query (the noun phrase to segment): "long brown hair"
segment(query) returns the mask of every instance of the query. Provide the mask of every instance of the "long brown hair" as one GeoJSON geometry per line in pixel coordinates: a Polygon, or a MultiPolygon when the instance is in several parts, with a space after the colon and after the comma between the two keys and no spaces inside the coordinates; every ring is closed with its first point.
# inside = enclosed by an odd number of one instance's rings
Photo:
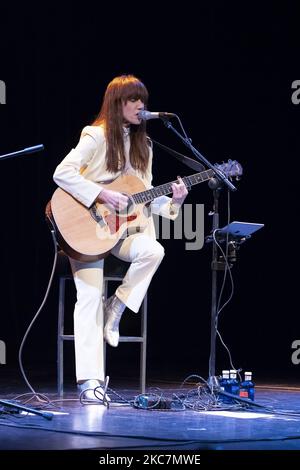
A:
{"type": "MultiPolygon", "coordinates": [[[[122,104],[131,99],[140,99],[146,106],[148,99],[148,92],[145,86],[139,79],[132,75],[123,75],[115,78],[108,84],[100,111],[92,125],[103,125],[107,143],[106,161],[108,171],[115,172],[122,170],[125,166],[125,155],[123,133],[123,119],[122,104]]],[[[149,156],[149,149],[146,132],[146,125],[143,120],[139,125],[130,124],[130,152],[129,156],[132,167],[144,174],[147,167],[149,156]]]]}

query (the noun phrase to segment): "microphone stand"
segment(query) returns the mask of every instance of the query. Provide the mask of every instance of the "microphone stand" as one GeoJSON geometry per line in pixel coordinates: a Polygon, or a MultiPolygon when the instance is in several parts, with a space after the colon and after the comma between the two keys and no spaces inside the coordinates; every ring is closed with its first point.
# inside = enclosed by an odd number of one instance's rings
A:
{"type": "MultiPolygon", "coordinates": [[[[3,410],[10,409],[13,411],[20,410],[38,415],[50,420],[52,419],[53,415],[52,413],[46,412],[41,411],[9,401],[0,399],[0,405],[3,405],[3,410]]],[[[44,149],[44,145],[40,144],[32,147],[25,148],[25,149],[0,156],[0,161],[8,158],[12,158],[12,157],[25,155],[30,153],[34,153],[40,151],[44,149]]],[[[1,409],[0,412],[1,414],[1,409]]]]}
{"type": "MultiPolygon", "coordinates": [[[[209,366],[209,376],[207,381],[211,389],[217,391],[220,389],[218,380],[215,369],[216,367],[216,330],[217,308],[217,271],[223,269],[223,263],[218,262],[217,246],[213,237],[212,244],[212,261],[211,265],[212,277],[212,281],[211,324],[210,351],[209,366]]],[[[190,139],[181,135],[173,126],[167,118],[163,118],[164,125],[169,129],[171,129],[193,153],[196,157],[199,160],[215,172],[217,178],[212,178],[209,182],[209,186],[213,191],[214,200],[213,205],[212,233],[219,228],[219,198],[222,187],[226,185],[229,190],[234,191],[237,189],[225,175],[204,157],[192,144],[190,139]]]]}
{"type": "MultiPolygon", "coordinates": [[[[219,388],[219,383],[216,374],[216,347],[217,311],[217,271],[220,269],[224,269],[224,263],[220,263],[218,260],[218,248],[213,237],[212,249],[211,276],[211,327],[210,346],[209,369],[209,373],[208,382],[211,389],[219,388]]],[[[213,190],[213,200],[212,223],[212,232],[214,235],[214,231],[219,229],[219,199],[222,187],[222,185],[217,178],[213,178],[209,183],[209,187],[213,190]]]]}
{"type": "Polygon", "coordinates": [[[164,124],[167,128],[172,130],[182,141],[193,153],[199,161],[203,162],[204,164],[215,172],[217,177],[232,191],[234,191],[237,189],[226,177],[222,171],[218,169],[203,156],[192,144],[190,139],[181,135],[173,126],[170,121],[165,118],[160,118],[163,120],[164,124]]]}
{"type": "Polygon", "coordinates": [[[13,157],[25,155],[30,153],[34,153],[39,151],[44,150],[44,145],[42,144],[26,148],[22,150],[6,154],[0,156],[1,161],[2,160],[13,157]]]}

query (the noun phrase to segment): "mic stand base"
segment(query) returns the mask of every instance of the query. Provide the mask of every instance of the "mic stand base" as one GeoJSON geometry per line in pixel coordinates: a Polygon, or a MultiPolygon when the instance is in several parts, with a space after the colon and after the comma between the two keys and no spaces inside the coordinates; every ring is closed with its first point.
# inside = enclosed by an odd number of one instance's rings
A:
{"type": "Polygon", "coordinates": [[[207,381],[208,384],[211,391],[214,392],[218,392],[220,389],[219,381],[217,376],[210,376],[207,381]]]}
{"type": "Polygon", "coordinates": [[[12,402],[5,400],[0,400],[0,405],[4,405],[4,410],[7,411],[6,408],[12,411],[10,412],[16,411],[18,412],[23,411],[41,416],[49,420],[53,419],[53,415],[52,413],[40,411],[35,409],[12,402]]]}
{"type": "Polygon", "coordinates": [[[242,403],[246,404],[250,406],[260,407],[261,408],[265,408],[265,406],[263,405],[261,405],[254,401],[248,398],[244,398],[234,394],[229,393],[224,391],[219,387],[219,388],[220,389],[216,390],[216,394],[217,394],[231,398],[236,401],[242,403]]]}

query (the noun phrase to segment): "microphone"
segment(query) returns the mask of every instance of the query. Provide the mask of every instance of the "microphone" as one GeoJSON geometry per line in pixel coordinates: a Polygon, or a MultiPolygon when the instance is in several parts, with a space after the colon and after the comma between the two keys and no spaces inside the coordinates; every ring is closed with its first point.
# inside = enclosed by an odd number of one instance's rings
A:
{"type": "Polygon", "coordinates": [[[158,119],[167,119],[175,117],[176,115],[172,113],[162,112],[152,112],[144,110],[140,111],[139,110],[138,117],[143,120],[158,119]]]}

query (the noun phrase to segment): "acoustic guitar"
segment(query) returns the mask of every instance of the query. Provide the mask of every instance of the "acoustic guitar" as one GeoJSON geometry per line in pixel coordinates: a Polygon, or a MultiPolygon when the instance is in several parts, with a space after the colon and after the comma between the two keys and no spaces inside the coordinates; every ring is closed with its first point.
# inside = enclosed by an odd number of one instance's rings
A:
{"type": "MultiPolygon", "coordinates": [[[[149,205],[155,198],[172,193],[172,181],[146,190],[143,182],[138,177],[131,175],[122,175],[111,183],[105,185],[105,188],[121,192],[128,197],[128,205],[126,209],[121,211],[116,211],[106,203],[96,202],[88,209],[60,187],[55,191],[46,209],[46,216],[54,229],[58,243],[64,252],[69,256],[80,261],[95,261],[106,257],[114,246],[129,233],[137,232],[147,225],[150,217],[149,205]]],[[[192,186],[206,181],[216,175],[214,171],[210,169],[205,171],[181,178],[189,190],[192,186]]],[[[228,178],[239,177],[242,173],[242,167],[238,162],[229,160],[228,162],[220,165],[215,165],[216,169],[222,171],[228,178]]]]}

